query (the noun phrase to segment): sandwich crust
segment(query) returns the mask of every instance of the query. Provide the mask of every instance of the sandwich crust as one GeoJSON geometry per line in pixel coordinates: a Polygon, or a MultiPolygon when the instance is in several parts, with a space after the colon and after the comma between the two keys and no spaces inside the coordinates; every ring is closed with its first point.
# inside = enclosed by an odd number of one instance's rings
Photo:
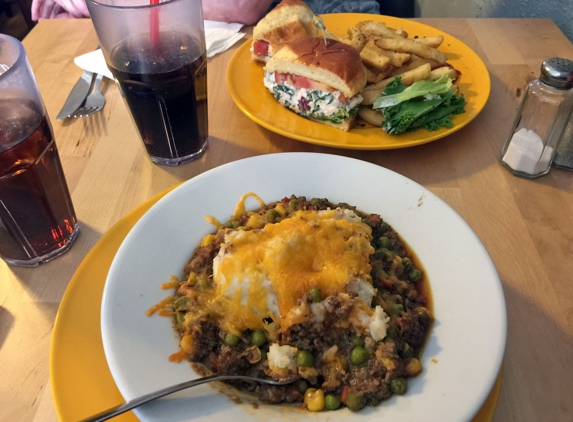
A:
{"type": "Polygon", "coordinates": [[[268,61],[265,67],[266,72],[279,72],[302,76],[324,83],[340,91],[349,98],[359,93],[367,83],[367,72],[356,49],[338,41],[327,39],[326,44],[323,38],[312,38],[298,41],[286,46],[268,61]]]}
{"type": "MultiPolygon", "coordinates": [[[[300,0],[283,0],[262,19],[258,23],[253,30],[253,42],[263,40],[269,42],[269,55],[272,56],[278,52],[284,45],[302,39],[310,38],[318,36],[319,30],[314,21],[314,13],[305,3],[300,0]]],[[[253,60],[259,58],[254,53],[253,60]]]]}

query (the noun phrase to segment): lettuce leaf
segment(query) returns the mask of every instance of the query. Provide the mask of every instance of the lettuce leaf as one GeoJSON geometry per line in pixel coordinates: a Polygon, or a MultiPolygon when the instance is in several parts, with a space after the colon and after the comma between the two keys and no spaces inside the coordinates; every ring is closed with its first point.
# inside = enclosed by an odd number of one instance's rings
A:
{"type": "MultiPolygon", "coordinates": [[[[398,134],[407,131],[419,119],[433,111],[442,104],[455,95],[455,91],[452,90],[440,95],[437,99],[418,101],[406,101],[394,106],[388,107],[383,110],[385,118],[382,126],[385,131],[390,134],[398,134]]],[[[419,125],[411,129],[413,130],[418,129],[419,125]]]]}
{"type": "Polygon", "coordinates": [[[357,114],[358,110],[358,107],[353,107],[348,113],[346,110],[342,109],[338,109],[336,113],[332,115],[319,117],[319,119],[332,122],[333,123],[337,124],[341,124],[344,120],[353,116],[357,114]]]}
{"type": "Polygon", "coordinates": [[[452,96],[441,104],[441,105],[430,112],[422,116],[414,122],[408,130],[415,130],[422,127],[429,131],[433,131],[437,130],[442,126],[449,128],[453,127],[453,123],[450,118],[455,115],[465,113],[464,107],[466,103],[463,94],[458,97],[452,96]]]}
{"type": "Polygon", "coordinates": [[[451,90],[452,83],[452,79],[446,75],[442,75],[438,80],[434,81],[425,80],[416,82],[400,91],[398,83],[401,84],[401,81],[395,84],[396,78],[387,85],[386,89],[382,92],[383,96],[375,100],[373,106],[374,109],[381,109],[397,105],[403,102],[419,97],[423,97],[427,95],[432,96],[445,93],[451,90]]]}
{"type": "Polygon", "coordinates": [[[385,118],[382,127],[388,134],[397,134],[416,130],[423,128],[429,131],[437,130],[441,127],[451,128],[453,124],[451,119],[454,115],[463,113],[466,102],[463,95],[456,96],[456,90],[452,88],[452,79],[445,75],[435,81],[423,81],[417,82],[408,87],[403,86],[400,77],[397,77],[388,84],[382,94],[374,103],[373,108],[381,111],[385,118]]]}

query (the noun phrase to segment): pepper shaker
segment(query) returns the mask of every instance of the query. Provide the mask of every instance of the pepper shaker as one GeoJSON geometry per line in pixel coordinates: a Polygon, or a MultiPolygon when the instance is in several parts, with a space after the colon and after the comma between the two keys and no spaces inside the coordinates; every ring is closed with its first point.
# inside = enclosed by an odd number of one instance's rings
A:
{"type": "Polygon", "coordinates": [[[535,178],[548,173],[555,155],[557,146],[562,137],[570,117],[573,105],[573,61],[561,58],[551,58],[544,61],[541,66],[540,77],[530,82],[525,90],[523,99],[510,133],[501,153],[500,161],[509,171],[516,175],[529,178],[535,178]]]}
{"type": "Polygon", "coordinates": [[[562,169],[573,171],[573,114],[572,114],[567,125],[561,140],[557,147],[557,151],[553,162],[553,166],[562,169]]]}

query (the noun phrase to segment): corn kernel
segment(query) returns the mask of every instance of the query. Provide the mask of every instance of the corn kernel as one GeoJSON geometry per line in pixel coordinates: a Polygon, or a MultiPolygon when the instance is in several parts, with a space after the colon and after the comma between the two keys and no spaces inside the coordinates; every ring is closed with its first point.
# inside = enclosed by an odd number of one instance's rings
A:
{"type": "Polygon", "coordinates": [[[405,367],[408,376],[415,376],[419,374],[422,370],[422,366],[420,362],[417,358],[413,358],[409,360],[405,367]]]}
{"type": "Polygon", "coordinates": [[[189,354],[193,352],[193,344],[191,335],[184,335],[181,340],[180,342],[180,346],[182,350],[189,354]]]}
{"type": "Polygon", "coordinates": [[[255,229],[261,227],[261,219],[259,215],[257,214],[255,214],[250,216],[247,222],[247,226],[248,226],[255,229]]]}
{"type": "Polygon", "coordinates": [[[318,412],[324,409],[325,404],[324,393],[321,389],[310,388],[306,390],[304,398],[304,402],[308,410],[314,412],[318,412]]]}
{"type": "Polygon", "coordinates": [[[212,243],[215,238],[216,237],[212,234],[208,234],[202,239],[200,243],[200,247],[204,247],[208,246],[212,243]]]}
{"type": "Polygon", "coordinates": [[[287,212],[283,205],[280,203],[275,206],[275,210],[282,216],[284,217],[285,216],[287,212]]]}

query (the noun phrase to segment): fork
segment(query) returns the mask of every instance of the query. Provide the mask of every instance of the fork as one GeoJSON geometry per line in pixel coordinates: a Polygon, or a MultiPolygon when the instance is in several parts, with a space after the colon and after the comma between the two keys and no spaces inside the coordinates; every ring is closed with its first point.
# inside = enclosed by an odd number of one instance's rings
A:
{"type": "Polygon", "coordinates": [[[240,380],[260,382],[265,384],[276,385],[284,385],[292,383],[292,380],[286,381],[277,381],[241,375],[212,375],[180,383],[131,400],[120,405],[114,407],[85,419],[79,422],[102,422],[148,402],[161,398],[169,394],[195,386],[214,381],[233,380],[240,380]]]}
{"type": "Polygon", "coordinates": [[[93,88],[90,94],[86,98],[84,102],[76,111],[71,114],[72,117],[85,117],[95,113],[101,110],[104,106],[106,102],[105,97],[102,95],[100,90],[101,82],[104,76],[103,74],[98,74],[95,80],[93,88]]]}

